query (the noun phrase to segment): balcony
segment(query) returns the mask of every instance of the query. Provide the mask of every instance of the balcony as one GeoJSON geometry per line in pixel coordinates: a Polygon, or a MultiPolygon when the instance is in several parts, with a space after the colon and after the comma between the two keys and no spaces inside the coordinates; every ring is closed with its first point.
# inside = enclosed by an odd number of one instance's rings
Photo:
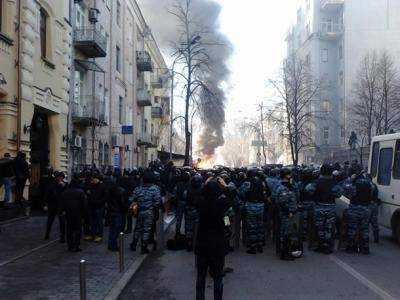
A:
{"type": "Polygon", "coordinates": [[[74,45],[76,49],[80,51],[89,58],[106,57],[107,53],[107,40],[106,36],[101,33],[100,31],[95,28],[88,28],[84,27],[76,30],[74,34],[74,45]]]}
{"type": "Polygon", "coordinates": [[[74,124],[79,125],[84,127],[95,126],[107,126],[107,119],[105,106],[105,102],[101,101],[101,97],[90,95],[88,96],[79,96],[78,103],[76,102],[73,103],[71,112],[72,116],[72,120],[74,124]]]}
{"type": "Polygon", "coordinates": [[[136,52],[137,64],[137,68],[139,72],[153,72],[154,69],[152,60],[150,54],[146,51],[138,51],[136,52]]]}
{"type": "Polygon", "coordinates": [[[154,89],[162,89],[163,87],[163,80],[160,78],[158,78],[151,82],[151,87],[154,89]]]}
{"type": "Polygon", "coordinates": [[[147,148],[157,148],[158,146],[159,141],[159,137],[149,134],[151,133],[147,133],[141,132],[139,138],[137,141],[137,145],[140,146],[138,147],[143,146],[147,148]]]}
{"type": "Polygon", "coordinates": [[[339,8],[343,5],[344,5],[344,0],[321,0],[321,8],[325,10],[331,10],[329,11],[336,10],[339,8]]]}
{"type": "Polygon", "coordinates": [[[151,110],[151,114],[152,118],[156,119],[160,119],[163,118],[163,111],[161,107],[152,107],[151,110]]]}
{"type": "Polygon", "coordinates": [[[343,34],[344,28],[343,24],[330,22],[322,22],[321,24],[320,31],[321,37],[329,39],[336,39],[340,37],[343,34]]]}
{"type": "Polygon", "coordinates": [[[150,106],[152,105],[151,96],[148,90],[147,91],[147,87],[143,88],[139,88],[137,91],[137,105],[140,107],[150,106]]]}

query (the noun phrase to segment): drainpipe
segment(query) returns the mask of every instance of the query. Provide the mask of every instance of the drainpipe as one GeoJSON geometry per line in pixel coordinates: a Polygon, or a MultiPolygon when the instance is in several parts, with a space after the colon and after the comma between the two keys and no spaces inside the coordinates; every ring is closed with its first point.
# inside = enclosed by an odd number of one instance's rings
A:
{"type": "Polygon", "coordinates": [[[18,153],[21,149],[21,122],[22,98],[21,75],[22,70],[21,67],[21,26],[22,22],[21,1],[23,0],[18,0],[18,31],[17,54],[17,69],[18,67],[17,74],[17,151],[18,153]]]}

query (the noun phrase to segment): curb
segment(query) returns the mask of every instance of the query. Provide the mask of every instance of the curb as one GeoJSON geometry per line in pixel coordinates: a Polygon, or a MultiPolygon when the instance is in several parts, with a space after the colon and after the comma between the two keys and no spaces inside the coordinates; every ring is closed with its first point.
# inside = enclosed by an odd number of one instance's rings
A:
{"type": "MultiPolygon", "coordinates": [[[[111,289],[104,298],[106,300],[116,300],[125,288],[131,279],[138,270],[149,255],[150,254],[146,254],[144,255],[140,255],[132,264],[129,268],[118,281],[111,289]]],[[[164,228],[164,233],[168,231],[171,226],[175,221],[174,217],[167,225],[165,229],[164,228]]]]}

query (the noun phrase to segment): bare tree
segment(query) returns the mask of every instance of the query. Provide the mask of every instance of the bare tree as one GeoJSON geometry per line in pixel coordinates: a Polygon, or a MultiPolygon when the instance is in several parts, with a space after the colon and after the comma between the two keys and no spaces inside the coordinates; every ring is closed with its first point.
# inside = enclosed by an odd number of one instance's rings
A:
{"type": "Polygon", "coordinates": [[[353,95],[354,99],[349,108],[354,128],[356,128],[359,133],[366,136],[368,145],[371,143],[373,129],[376,124],[376,112],[379,96],[379,62],[377,52],[373,52],[366,55],[362,58],[358,72],[353,87],[353,95]]]}
{"type": "Polygon", "coordinates": [[[207,47],[202,41],[202,36],[207,34],[207,30],[198,24],[193,13],[193,0],[176,1],[169,13],[175,16],[178,22],[179,37],[178,42],[173,45],[174,50],[173,55],[177,64],[181,66],[184,74],[181,74],[184,82],[185,114],[185,165],[190,165],[190,154],[192,133],[190,131],[190,121],[189,116],[190,112],[191,102],[195,94],[199,92],[199,88],[205,85],[203,82],[204,74],[209,68],[209,63],[210,59],[207,47]]]}
{"type": "Polygon", "coordinates": [[[400,124],[400,84],[399,75],[393,59],[387,51],[384,51],[379,58],[378,67],[379,92],[378,97],[378,102],[376,106],[375,116],[376,122],[376,134],[388,134],[389,132],[400,124]]]}
{"type": "Polygon", "coordinates": [[[320,82],[316,80],[312,77],[310,67],[308,63],[294,54],[284,61],[279,78],[269,81],[275,89],[279,98],[282,100],[286,114],[286,133],[285,135],[288,140],[290,147],[293,164],[298,166],[299,160],[299,155],[302,150],[313,143],[310,132],[310,127],[313,121],[312,112],[312,102],[318,94],[321,88],[320,82]]]}

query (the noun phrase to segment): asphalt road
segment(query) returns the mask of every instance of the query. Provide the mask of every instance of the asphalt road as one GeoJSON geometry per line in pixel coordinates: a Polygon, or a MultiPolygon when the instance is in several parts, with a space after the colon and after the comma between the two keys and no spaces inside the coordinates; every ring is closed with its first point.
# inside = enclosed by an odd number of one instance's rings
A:
{"type": "MultiPolygon", "coordinates": [[[[224,299],[373,299],[400,299],[400,247],[392,242],[387,232],[379,245],[371,245],[371,256],[351,255],[340,251],[328,256],[312,252],[306,252],[304,257],[292,262],[284,262],[277,259],[272,248],[268,247],[262,255],[248,255],[242,249],[229,255],[227,259],[227,266],[234,267],[234,273],[227,275],[224,281],[224,299]]],[[[174,252],[165,250],[163,254],[155,254],[149,257],[142,267],[134,276],[121,295],[119,299],[195,299],[195,280],[194,255],[184,251],[174,252]]],[[[212,299],[212,282],[209,278],[207,285],[207,299],[212,299]]]]}

